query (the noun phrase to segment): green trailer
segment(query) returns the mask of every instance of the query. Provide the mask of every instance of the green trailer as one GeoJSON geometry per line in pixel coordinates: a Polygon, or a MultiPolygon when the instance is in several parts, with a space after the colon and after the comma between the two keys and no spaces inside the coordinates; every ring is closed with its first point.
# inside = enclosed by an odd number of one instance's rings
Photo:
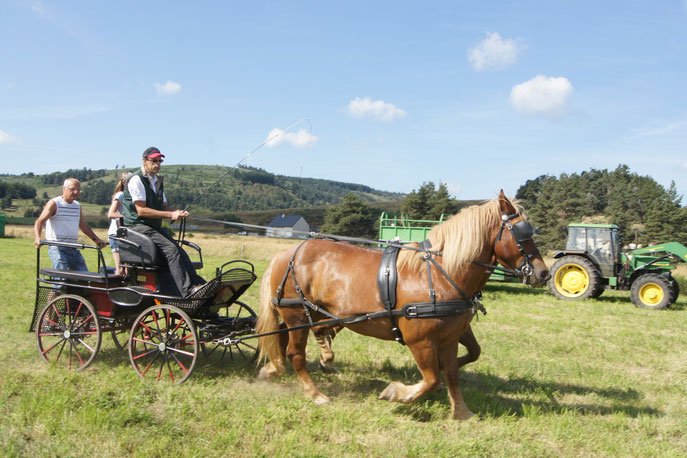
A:
{"type": "MultiPolygon", "coordinates": [[[[391,217],[385,211],[380,215],[379,226],[379,241],[397,241],[401,243],[420,242],[426,240],[429,232],[434,226],[444,221],[445,216],[443,213],[439,220],[416,220],[403,217],[391,217]]],[[[521,279],[503,273],[495,272],[489,278],[490,281],[510,282],[519,282],[521,279]]]]}

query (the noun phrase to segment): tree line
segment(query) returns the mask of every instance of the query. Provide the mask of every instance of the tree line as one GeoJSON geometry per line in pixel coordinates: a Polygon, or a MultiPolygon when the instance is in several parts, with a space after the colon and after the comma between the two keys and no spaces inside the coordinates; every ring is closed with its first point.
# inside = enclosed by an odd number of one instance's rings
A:
{"type": "Polygon", "coordinates": [[[621,237],[625,244],[636,241],[643,245],[674,241],[687,244],[687,207],[681,207],[681,197],[677,192],[673,181],[667,190],[650,177],[631,172],[628,166],[621,164],[613,171],[592,169],[579,173],[563,174],[559,176],[543,175],[528,181],[518,189],[516,196],[528,212],[530,220],[538,229],[537,245],[543,248],[553,250],[565,248],[566,228],[568,223],[579,222],[618,224],[621,237]]]}
{"type": "Polygon", "coordinates": [[[81,182],[92,180],[107,175],[107,171],[105,169],[93,170],[84,167],[83,169],[70,169],[64,172],[54,172],[49,174],[41,175],[41,181],[45,184],[62,185],[65,179],[70,178],[75,178],[81,182]]]}
{"type": "MultiPolygon", "coordinates": [[[[368,204],[358,193],[352,191],[344,196],[343,201],[340,205],[327,209],[325,216],[325,222],[321,229],[322,233],[377,239],[379,228],[379,210],[371,208],[368,204]]],[[[442,215],[451,215],[457,212],[464,205],[450,196],[446,183],[439,183],[438,187],[432,182],[425,182],[418,190],[414,190],[402,201],[400,214],[394,216],[408,219],[425,221],[424,223],[418,222],[412,224],[419,226],[426,225],[431,226],[433,221],[438,221],[442,215]]]]}
{"type": "MultiPolygon", "coordinates": [[[[542,175],[530,180],[520,187],[515,196],[528,212],[530,220],[538,229],[537,243],[542,249],[553,250],[564,248],[567,224],[574,222],[610,223],[619,225],[621,236],[626,243],[637,241],[642,244],[678,241],[687,245],[687,207],[682,207],[674,182],[666,189],[650,177],[633,173],[627,165],[620,164],[614,171],[591,169],[578,174],[542,175]]],[[[201,180],[207,169],[190,166],[170,166],[165,183],[167,199],[180,209],[197,200],[195,207],[213,214],[233,215],[237,211],[280,209],[329,205],[321,232],[360,237],[377,238],[379,211],[368,204],[374,198],[398,199],[398,194],[381,192],[364,185],[309,178],[303,179],[275,175],[258,168],[246,167],[229,169],[225,179],[208,189],[213,180],[201,180]]],[[[436,221],[443,215],[452,215],[469,203],[451,198],[445,183],[426,182],[406,196],[402,202],[400,216],[410,219],[436,221]]],[[[43,183],[61,184],[65,178],[74,177],[86,182],[82,187],[81,201],[101,205],[110,205],[115,182],[102,179],[108,172],[104,170],[91,170],[83,168],[59,172],[39,177],[43,183]]],[[[0,182],[0,198],[5,205],[14,198],[36,198],[36,189],[22,183],[0,182]]],[[[122,170],[113,172],[118,177],[122,170]]]]}
{"type": "MultiPolygon", "coordinates": [[[[590,169],[579,174],[543,175],[528,181],[517,190],[516,197],[527,211],[530,220],[537,229],[536,242],[541,249],[558,250],[565,248],[568,223],[598,223],[615,224],[619,226],[621,239],[625,244],[636,241],[644,245],[673,241],[677,241],[687,245],[687,207],[682,207],[674,182],[666,189],[650,177],[631,172],[628,166],[621,164],[613,171],[590,169]]],[[[369,208],[366,202],[352,194],[345,196],[341,205],[328,209],[322,231],[326,233],[354,236],[375,237],[378,230],[378,211],[369,208]]],[[[431,181],[410,193],[401,204],[401,216],[409,219],[437,221],[442,214],[449,215],[456,213],[465,203],[451,198],[444,182],[437,187],[431,181]]]]}

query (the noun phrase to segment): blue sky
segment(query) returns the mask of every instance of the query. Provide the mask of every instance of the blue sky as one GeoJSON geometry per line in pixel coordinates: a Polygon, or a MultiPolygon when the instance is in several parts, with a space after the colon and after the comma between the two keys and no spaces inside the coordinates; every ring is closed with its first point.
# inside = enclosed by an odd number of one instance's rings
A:
{"type": "Polygon", "coordinates": [[[0,0],[0,173],[44,173],[73,168],[137,167],[144,148],[156,145],[166,156],[166,164],[235,164],[274,133],[306,118],[256,152],[244,163],[283,175],[312,177],[360,183],[382,190],[409,192],[427,181],[445,182],[459,199],[491,199],[502,188],[511,196],[528,178],[629,165],[634,173],[651,176],[667,188],[673,179],[680,194],[687,196],[687,0],[619,1],[326,1],[46,1],[0,0]]]}

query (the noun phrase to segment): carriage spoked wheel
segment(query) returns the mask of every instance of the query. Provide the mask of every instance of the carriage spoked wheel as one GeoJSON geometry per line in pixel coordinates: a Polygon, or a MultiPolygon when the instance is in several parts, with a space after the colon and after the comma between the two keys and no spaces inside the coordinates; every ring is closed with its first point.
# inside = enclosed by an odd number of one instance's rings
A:
{"type": "Polygon", "coordinates": [[[198,358],[199,348],[197,332],[193,323],[187,314],[178,308],[173,306],[163,304],[153,306],[147,309],[138,316],[131,328],[129,340],[129,355],[131,363],[140,377],[147,380],[166,381],[177,384],[183,383],[192,374],[198,358]]]}
{"type": "Polygon", "coordinates": [[[51,300],[40,313],[36,327],[36,335],[39,354],[46,362],[72,370],[81,371],[91,364],[100,348],[102,338],[99,321],[94,307],[84,298],[76,295],[60,295],[51,300]]]}
{"type": "MultiPolygon", "coordinates": [[[[228,338],[239,337],[246,335],[255,334],[255,327],[257,320],[257,314],[247,305],[239,301],[236,301],[226,307],[222,307],[219,312],[219,329],[225,329],[230,331],[228,338]],[[220,324],[224,322],[226,325],[220,324]]],[[[201,343],[201,348],[205,356],[209,356],[214,353],[219,354],[222,362],[252,363],[257,359],[258,355],[257,339],[252,339],[240,341],[232,342],[225,345],[224,343],[213,343],[212,340],[207,340],[201,343]]],[[[222,331],[218,332],[224,337],[222,331]]]]}

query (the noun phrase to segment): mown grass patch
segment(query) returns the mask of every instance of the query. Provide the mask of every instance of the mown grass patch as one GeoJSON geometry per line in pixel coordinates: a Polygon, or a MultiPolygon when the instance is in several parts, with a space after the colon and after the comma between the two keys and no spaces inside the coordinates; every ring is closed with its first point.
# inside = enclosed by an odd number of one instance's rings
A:
{"type": "MultiPolygon", "coordinates": [[[[317,369],[314,340],[309,347],[309,368],[318,387],[334,401],[319,408],[306,399],[292,370],[275,383],[255,382],[256,368],[228,369],[218,358],[202,359],[188,382],[180,386],[148,384],[136,377],[125,353],[118,351],[107,335],[94,364],[83,372],[72,373],[47,366],[38,356],[34,334],[27,332],[34,301],[36,251],[29,238],[0,238],[0,353],[3,366],[0,377],[0,448],[8,455],[102,456],[353,455],[393,456],[556,455],[572,456],[589,455],[677,456],[687,454],[687,407],[685,403],[687,371],[687,303],[683,295],[671,310],[655,311],[634,308],[627,292],[605,292],[598,300],[560,302],[543,289],[530,289],[520,285],[488,284],[483,301],[489,313],[472,324],[483,351],[480,360],[460,371],[465,402],[478,416],[467,422],[450,421],[448,397],[444,387],[412,405],[393,404],[376,398],[391,380],[415,384],[421,377],[407,348],[395,343],[375,340],[344,331],[334,341],[339,374],[326,374],[317,369]]],[[[268,241],[247,237],[234,239],[194,237],[194,242],[208,248],[202,275],[208,277],[237,250],[266,250],[255,259],[257,273],[262,276],[270,253],[296,242],[290,241],[268,247],[268,241]]],[[[245,303],[258,308],[257,284],[244,295],[245,303]]]]}

